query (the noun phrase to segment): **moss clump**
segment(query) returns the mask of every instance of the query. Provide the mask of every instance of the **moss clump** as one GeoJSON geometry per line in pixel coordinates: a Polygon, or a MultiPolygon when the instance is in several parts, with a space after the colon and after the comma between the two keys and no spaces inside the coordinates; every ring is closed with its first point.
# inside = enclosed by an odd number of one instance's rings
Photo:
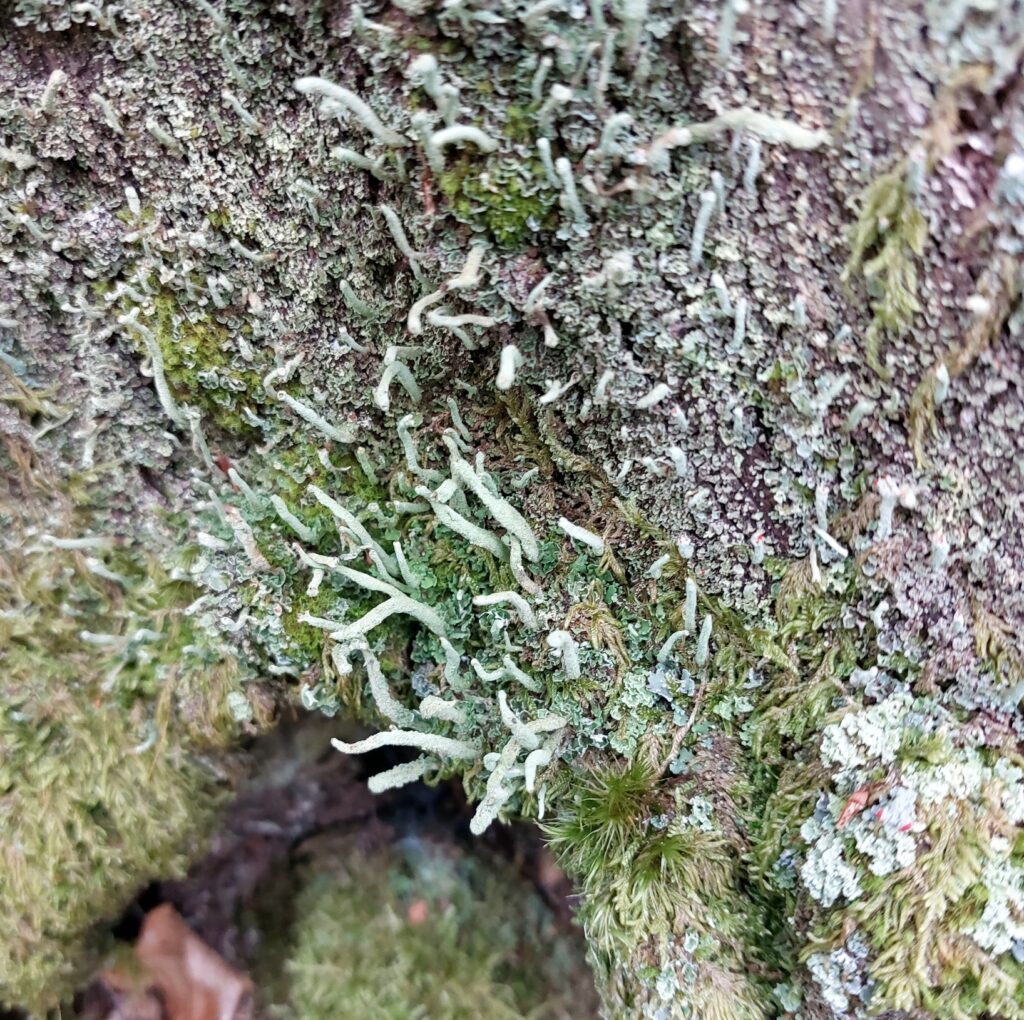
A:
{"type": "Polygon", "coordinates": [[[874,1000],[879,1007],[905,1011],[924,1010],[937,1020],[980,1016],[1024,1017],[1024,994],[1021,982],[1024,969],[1010,954],[995,958],[983,952],[966,932],[971,921],[981,915],[986,897],[985,868],[990,852],[991,833],[966,811],[941,817],[938,812],[928,820],[927,847],[911,868],[880,878],[866,878],[866,896],[850,905],[844,917],[835,918],[829,935],[833,943],[841,941],[840,925],[852,918],[877,952],[869,971],[877,986],[874,1000]]]}
{"type": "Polygon", "coordinates": [[[623,1002],[633,1010],[626,1015],[646,1015],[640,1002],[623,1000],[625,989],[615,984],[625,956],[647,967],[640,988],[650,992],[649,1002],[664,1001],[656,982],[677,980],[670,952],[664,970],[650,964],[673,939],[681,939],[691,962],[685,979],[699,1016],[716,1018],[761,1018],[766,994],[744,976],[751,962],[736,955],[733,943],[740,938],[752,945],[764,943],[764,932],[751,905],[736,890],[741,849],[736,834],[724,831],[709,799],[693,795],[690,782],[659,783],[654,770],[635,759],[623,769],[605,769],[575,778],[576,797],[545,830],[560,862],[581,885],[584,895],[583,917],[593,964],[609,1002],[623,1002]]]}
{"type": "Polygon", "coordinates": [[[320,660],[326,639],[326,632],[299,621],[299,617],[305,613],[315,616],[325,616],[336,610],[340,597],[335,591],[322,589],[316,596],[309,596],[302,592],[298,592],[293,596],[291,607],[281,614],[282,629],[290,644],[289,649],[304,668],[320,660]]]}
{"type": "MultiPolygon", "coordinates": [[[[114,919],[139,886],[156,877],[169,877],[183,871],[212,806],[208,785],[180,751],[157,738],[149,748],[143,732],[130,727],[119,708],[100,705],[85,691],[60,690],[61,682],[72,682],[90,665],[66,661],[35,675],[35,683],[16,692],[5,679],[5,707],[0,717],[0,820],[5,831],[18,834],[17,840],[3,840],[0,876],[0,905],[9,921],[0,948],[6,962],[0,982],[0,1001],[39,1013],[53,1007],[87,976],[103,941],[94,929],[98,919],[114,919]]],[[[14,667],[23,674],[25,658],[14,667]]],[[[34,665],[46,670],[40,655],[34,665]]]]}
{"type": "Polygon", "coordinates": [[[843,681],[856,666],[856,645],[849,631],[838,626],[844,607],[856,592],[856,571],[851,567],[847,570],[845,586],[839,591],[823,593],[812,584],[806,563],[801,561],[790,566],[779,585],[776,602],[777,632],[771,641],[774,648],[787,650],[771,659],[775,670],[767,691],[760,700],[748,730],[752,748],[761,763],[779,763],[795,749],[803,746],[809,735],[821,729],[844,697],[843,681]]]}
{"type": "Polygon", "coordinates": [[[232,218],[230,210],[224,207],[214,209],[207,210],[207,218],[210,224],[215,228],[222,230],[226,230],[231,226],[232,218]]]}
{"type": "Polygon", "coordinates": [[[525,889],[509,894],[521,881],[498,862],[481,863],[412,838],[399,850],[377,852],[369,862],[353,854],[311,881],[298,897],[291,952],[285,967],[289,979],[287,1015],[300,1020],[341,1020],[369,1016],[396,1018],[429,1017],[433,1020],[555,1018],[581,1015],[578,986],[580,963],[568,940],[554,932],[553,919],[538,895],[525,889]]]}
{"type": "MultiPolygon", "coordinates": [[[[282,629],[289,642],[288,651],[304,670],[321,660],[327,640],[327,632],[300,621],[299,616],[307,613],[312,616],[339,619],[347,617],[358,618],[369,611],[380,601],[380,597],[358,589],[334,587],[329,579],[318,592],[311,596],[297,585],[290,593],[290,606],[281,615],[282,629]]],[[[391,628],[398,628],[400,623],[391,623],[391,628]]],[[[353,710],[359,705],[352,705],[353,710]]]]}
{"type": "Polygon", "coordinates": [[[97,525],[82,508],[96,505],[96,487],[63,485],[44,472],[28,447],[9,437],[0,454],[0,523],[6,544],[0,560],[0,818],[0,909],[8,920],[0,939],[0,1001],[38,1015],[56,1006],[89,974],[104,940],[96,924],[115,918],[141,884],[182,871],[206,829],[218,799],[217,789],[189,752],[194,748],[225,744],[239,733],[228,695],[245,700],[233,664],[209,647],[179,612],[196,594],[170,582],[157,563],[129,546],[97,537],[97,525]],[[84,534],[96,545],[76,547],[84,534]]]}
{"type": "Polygon", "coordinates": [[[868,287],[873,317],[866,333],[866,361],[884,379],[891,375],[880,360],[881,339],[886,331],[900,333],[907,329],[920,307],[917,298],[918,281],[916,260],[922,256],[928,233],[927,221],[918,207],[908,178],[906,161],[902,161],[898,166],[872,183],[864,193],[861,211],[851,234],[851,255],[841,279],[847,283],[856,273],[862,275],[868,287]]]}
{"type": "Polygon", "coordinates": [[[554,191],[546,185],[543,168],[538,161],[523,163],[492,161],[481,171],[479,162],[464,158],[449,167],[440,177],[439,185],[455,218],[475,229],[487,231],[496,243],[504,247],[519,248],[531,238],[552,227],[552,217],[557,197],[554,191]]]}
{"type": "Polygon", "coordinates": [[[156,315],[141,320],[154,331],[164,359],[164,370],[169,384],[179,399],[196,407],[223,431],[234,436],[256,436],[258,432],[242,412],[246,408],[255,411],[262,400],[262,373],[233,355],[229,330],[211,317],[192,319],[181,313],[173,295],[165,294],[154,299],[156,315]]]}
{"type": "Polygon", "coordinates": [[[512,141],[519,144],[532,144],[534,140],[536,127],[536,104],[526,107],[513,104],[509,104],[505,111],[505,121],[503,134],[512,141]]]}

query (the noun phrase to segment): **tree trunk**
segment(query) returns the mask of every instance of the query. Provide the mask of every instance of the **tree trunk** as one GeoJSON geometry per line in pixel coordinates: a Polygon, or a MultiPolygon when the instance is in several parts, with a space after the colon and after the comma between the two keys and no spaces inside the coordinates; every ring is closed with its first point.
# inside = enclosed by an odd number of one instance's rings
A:
{"type": "Polygon", "coordinates": [[[8,552],[0,630],[11,646],[1,785],[13,820],[0,887],[14,972],[0,979],[0,999],[40,1010],[60,996],[87,926],[178,853],[207,790],[195,757],[268,724],[272,700],[297,696],[308,709],[359,715],[381,731],[346,754],[389,743],[414,749],[410,762],[371,781],[371,789],[460,775],[476,808],[474,832],[505,818],[538,818],[582,891],[581,914],[609,1017],[1024,1017],[1024,791],[1019,703],[1024,693],[1024,356],[1019,298],[1024,221],[1023,19],[1017,3],[802,0],[788,4],[421,0],[363,7],[312,0],[150,0],[132,5],[15,0],[2,46],[4,219],[0,284],[8,552]],[[143,807],[120,761],[160,762],[160,794],[143,807]],[[74,820],[57,833],[39,820],[42,789],[74,820]],[[94,745],[112,758],[96,780],[94,745]]]}

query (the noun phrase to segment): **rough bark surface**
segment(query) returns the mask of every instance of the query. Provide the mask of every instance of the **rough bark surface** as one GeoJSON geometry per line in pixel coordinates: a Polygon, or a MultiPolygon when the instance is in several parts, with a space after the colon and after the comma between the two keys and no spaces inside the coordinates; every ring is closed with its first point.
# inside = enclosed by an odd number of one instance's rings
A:
{"type": "Polygon", "coordinates": [[[0,349],[5,447],[2,728],[3,905],[13,969],[0,977],[0,998],[39,1011],[56,1002],[80,967],[89,928],[141,882],[182,859],[196,806],[214,795],[210,753],[271,722],[273,700],[298,697],[307,709],[360,715],[381,730],[370,742],[419,750],[370,788],[463,775],[479,832],[500,818],[538,818],[582,890],[581,912],[607,1014],[631,1018],[1024,1017],[1024,782],[1021,769],[1024,599],[1024,352],[1019,298],[1024,227],[1024,5],[1012,0],[801,0],[793,3],[513,0],[371,3],[140,0],[122,4],[19,0],[4,4],[0,115],[0,349]],[[156,794],[142,806],[126,762],[150,768],[156,794]],[[42,824],[41,791],[58,806],[42,824]]]}

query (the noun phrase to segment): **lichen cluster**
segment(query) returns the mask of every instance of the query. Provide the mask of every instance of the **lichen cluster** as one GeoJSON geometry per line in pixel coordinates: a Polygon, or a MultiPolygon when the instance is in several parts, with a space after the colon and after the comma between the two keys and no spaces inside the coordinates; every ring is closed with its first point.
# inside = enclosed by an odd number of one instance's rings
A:
{"type": "Polygon", "coordinates": [[[628,1017],[858,1016],[891,1009],[953,1017],[1022,1016],[1019,849],[1021,656],[1014,638],[1024,620],[1020,256],[1024,234],[1024,107],[1010,83],[1022,36],[1020,5],[840,5],[712,3],[400,3],[393,7],[152,0],[141,7],[20,2],[0,70],[9,101],[3,114],[3,357],[28,417],[41,415],[25,395],[55,385],[69,409],[26,439],[70,474],[117,461],[125,478],[98,491],[90,535],[123,534],[133,521],[162,519],[161,555],[197,593],[180,615],[195,643],[234,650],[237,711],[259,677],[325,713],[355,712],[379,730],[347,754],[392,743],[420,755],[372,779],[374,788],[462,775],[480,832],[500,817],[539,818],[585,894],[580,910],[609,1013],[628,1017]]]}

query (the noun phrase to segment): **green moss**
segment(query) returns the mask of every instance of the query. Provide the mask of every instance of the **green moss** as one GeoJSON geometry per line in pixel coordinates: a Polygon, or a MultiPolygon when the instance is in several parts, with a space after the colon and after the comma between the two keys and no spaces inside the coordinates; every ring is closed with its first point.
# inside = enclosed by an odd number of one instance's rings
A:
{"type": "Polygon", "coordinates": [[[183,313],[174,296],[164,293],[154,299],[155,315],[139,319],[154,332],[163,355],[165,375],[178,400],[197,407],[206,419],[228,434],[239,437],[252,437],[258,434],[242,412],[245,407],[256,412],[263,399],[261,370],[243,361],[233,353],[229,330],[211,317],[191,318],[183,313]]]}
{"type": "MultiPolygon", "coordinates": [[[[1021,1016],[1018,989],[1000,961],[978,951],[972,941],[961,933],[961,921],[979,910],[983,874],[990,837],[965,812],[956,817],[929,818],[928,841],[912,867],[864,884],[866,893],[833,920],[836,927],[848,918],[868,935],[876,952],[869,970],[877,984],[873,1006],[906,1011],[923,1010],[939,1020],[951,1020],[978,1015],[1021,1016]]],[[[838,931],[829,934],[838,941],[838,931]]]]}
{"type": "Polygon", "coordinates": [[[498,245],[511,248],[521,247],[529,238],[551,229],[557,196],[547,184],[539,160],[523,164],[509,161],[491,160],[481,170],[481,162],[466,156],[451,164],[439,177],[439,187],[448,200],[449,209],[456,219],[479,230],[486,230],[498,245]]]}
{"type": "Polygon", "coordinates": [[[580,875],[596,877],[629,841],[653,805],[654,777],[652,770],[637,760],[620,770],[610,768],[597,771],[587,776],[570,810],[545,828],[551,846],[567,869],[580,875]]]}
{"type": "MultiPolygon", "coordinates": [[[[4,843],[4,866],[0,873],[0,905],[12,923],[0,941],[6,964],[0,982],[0,1001],[39,1012],[53,1007],[87,976],[104,941],[94,926],[104,918],[111,922],[139,886],[156,877],[166,878],[184,871],[212,804],[207,782],[180,752],[160,740],[146,750],[145,727],[129,728],[119,707],[98,705],[88,692],[59,693],[53,674],[45,699],[41,690],[23,691],[20,699],[8,688],[6,706],[0,717],[0,788],[3,829],[18,833],[17,843],[4,843]]],[[[36,682],[44,662],[34,659],[36,682]]]]}
{"type": "Polygon", "coordinates": [[[308,496],[308,487],[313,484],[329,492],[345,494],[354,493],[371,498],[382,498],[381,490],[364,482],[361,471],[355,466],[355,459],[343,449],[328,447],[325,452],[329,468],[321,458],[320,451],[325,448],[315,432],[311,435],[303,429],[293,429],[276,445],[268,462],[255,465],[258,471],[266,476],[266,489],[281,497],[294,513],[312,527],[321,522],[330,523],[333,532],[333,519],[329,510],[308,496]]]}
{"type": "Polygon", "coordinates": [[[437,40],[419,36],[408,36],[404,38],[404,44],[412,51],[420,53],[434,53],[437,48],[437,40]]]}
{"type": "Polygon", "coordinates": [[[288,1006],[282,1011],[298,1020],[341,1020],[369,1016],[394,1018],[429,1017],[433,1020],[513,1020],[520,1017],[553,1018],[580,1015],[573,1010],[590,998],[588,990],[579,988],[579,958],[555,932],[549,912],[540,899],[498,861],[481,863],[413,839],[400,851],[377,851],[370,862],[353,852],[311,881],[298,898],[292,950],[286,965],[288,1006]]]}
{"type": "Polygon", "coordinates": [[[737,867],[740,855],[735,839],[694,811],[682,786],[658,781],[654,770],[637,760],[619,770],[604,768],[572,777],[575,794],[545,831],[562,865],[579,882],[583,892],[583,915],[592,962],[609,1000],[617,1003],[615,1015],[636,1015],[617,982],[626,960],[653,1001],[664,1001],[654,989],[661,970],[649,967],[672,935],[693,954],[688,980],[688,999],[695,1004],[695,1015],[719,1018],[763,1018],[764,991],[746,975],[752,961],[748,950],[740,954],[736,947],[769,944],[756,905],[737,891],[737,867]]]}
{"type": "Polygon", "coordinates": [[[232,219],[231,213],[229,209],[225,207],[207,210],[207,218],[213,228],[225,230],[230,226],[232,219]]]}
{"type": "Polygon", "coordinates": [[[136,226],[149,224],[153,222],[156,216],[156,210],[151,206],[142,206],[137,217],[127,206],[123,206],[114,213],[115,218],[119,220],[123,224],[136,226]]]}
{"type": "Polygon", "coordinates": [[[326,632],[300,622],[299,617],[304,613],[317,616],[326,616],[336,611],[339,597],[334,591],[322,590],[316,596],[311,597],[302,592],[295,594],[290,608],[283,612],[281,620],[282,628],[296,659],[304,668],[321,660],[326,639],[326,632]]]}
{"type": "Polygon", "coordinates": [[[37,546],[40,533],[71,536],[104,534],[104,523],[94,517],[102,502],[98,479],[60,482],[32,464],[10,438],[0,452],[0,523],[8,540],[0,565],[0,645],[4,650],[0,697],[0,908],[10,921],[0,938],[0,1001],[40,1014],[57,1005],[89,972],[104,944],[104,922],[114,920],[137,889],[148,881],[180,873],[200,846],[220,797],[216,783],[199,765],[197,755],[239,740],[240,726],[231,708],[231,695],[246,697],[236,662],[216,648],[182,610],[197,597],[190,585],[169,578],[151,534],[89,551],[37,546]],[[89,562],[97,560],[113,579],[98,575],[89,562]]]}
{"type": "Polygon", "coordinates": [[[847,283],[856,273],[862,276],[868,288],[873,317],[866,334],[866,361],[884,379],[891,375],[880,360],[881,341],[885,332],[901,333],[907,329],[920,308],[917,298],[917,260],[922,256],[928,233],[928,226],[907,183],[907,161],[901,161],[893,170],[881,176],[865,190],[858,219],[851,233],[851,255],[841,278],[847,283]]]}
{"type": "Polygon", "coordinates": [[[667,787],[659,787],[654,771],[638,759],[620,769],[606,768],[581,776],[571,805],[554,821],[545,825],[545,832],[563,867],[579,879],[594,901],[605,900],[602,931],[607,945],[626,942],[669,924],[677,906],[703,888],[719,897],[726,896],[731,867],[721,834],[685,824],[659,828],[650,824],[659,817],[667,821],[672,800],[667,787]]]}
{"type": "Polygon", "coordinates": [[[505,119],[503,134],[511,141],[520,144],[532,144],[535,136],[535,111],[533,105],[527,108],[514,104],[510,104],[504,109],[505,119]]]}

